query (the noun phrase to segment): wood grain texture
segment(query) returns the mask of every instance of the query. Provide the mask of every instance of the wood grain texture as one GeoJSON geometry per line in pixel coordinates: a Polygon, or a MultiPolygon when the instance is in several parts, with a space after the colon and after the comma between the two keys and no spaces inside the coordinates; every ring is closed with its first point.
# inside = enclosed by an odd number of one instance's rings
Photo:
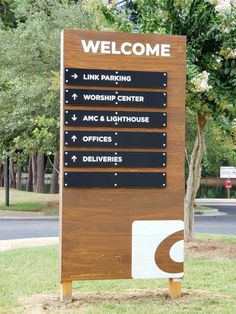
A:
{"type": "MultiPolygon", "coordinates": [[[[164,170],[167,174],[167,185],[165,189],[148,188],[144,189],[131,189],[67,188],[63,188],[63,172],[76,169],[64,168],[62,157],[64,150],[73,150],[74,148],[64,147],[63,130],[114,130],[110,127],[64,127],[64,109],[77,109],[77,106],[64,106],[64,92],[61,93],[61,141],[61,168],[60,185],[61,189],[60,222],[61,282],[83,279],[131,278],[131,228],[133,220],[168,220],[183,219],[184,181],[184,131],[185,117],[184,113],[185,89],[185,38],[181,36],[116,33],[67,30],[64,33],[62,45],[62,60],[61,64],[62,76],[61,90],[64,90],[63,73],[64,67],[99,69],[151,71],[164,71],[168,73],[168,86],[165,90],[168,94],[168,106],[163,109],[124,107],[119,107],[119,111],[165,111],[168,115],[167,127],[163,130],[168,136],[166,152],[168,157],[167,166],[164,170]],[[86,54],[82,51],[80,39],[106,40],[116,41],[118,46],[122,41],[149,43],[165,43],[171,45],[170,57],[123,55],[86,54]]],[[[113,107],[91,106],[80,106],[79,109],[92,110],[117,110],[113,107]]],[[[85,171],[117,171],[117,168],[86,167],[85,171]]],[[[132,149],[128,148],[121,151],[163,151],[163,149],[132,149]]],[[[163,89],[133,88],[128,87],[127,90],[163,91],[163,89]]],[[[147,171],[147,168],[135,168],[129,167],[124,171],[147,171]]],[[[147,132],[146,128],[132,128],[132,132],[147,132]]],[[[131,131],[127,128],[116,128],[117,131],[131,131]]],[[[148,171],[160,171],[161,168],[148,168],[148,171]]],[[[102,150],[99,148],[89,148],[89,150],[102,150]]],[[[106,148],[110,150],[119,151],[119,149],[106,148]]],[[[161,131],[153,128],[148,131],[161,131]]],[[[78,170],[83,171],[83,167],[78,170]]]]}
{"type": "Polygon", "coordinates": [[[62,302],[72,302],[72,281],[68,282],[65,282],[61,283],[60,287],[61,291],[59,292],[61,292],[61,296],[60,297],[62,302]]]}
{"type": "Polygon", "coordinates": [[[181,297],[181,280],[174,279],[170,278],[169,280],[168,278],[168,293],[170,297],[170,298],[174,299],[180,297],[181,297]]]}
{"type": "Polygon", "coordinates": [[[183,240],[184,236],[184,231],[182,230],[172,234],[163,240],[158,247],[155,254],[155,261],[158,267],[163,271],[171,273],[174,268],[178,273],[182,273],[183,271],[183,262],[176,262],[172,260],[169,253],[172,245],[177,242],[183,240]]]}

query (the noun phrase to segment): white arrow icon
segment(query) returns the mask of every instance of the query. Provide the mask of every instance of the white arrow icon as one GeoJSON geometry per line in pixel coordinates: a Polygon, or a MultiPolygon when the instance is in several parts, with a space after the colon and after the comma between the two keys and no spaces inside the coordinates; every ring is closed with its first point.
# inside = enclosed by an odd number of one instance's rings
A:
{"type": "Polygon", "coordinates": [[[74,154],[71,158],[74,163],[76,163],[74,162],[78,159],[77,158],[74,154]]]}
{"type": "Polygon", "coordinates": [[[78,96],[75,92],[72,96],[73,100],[77,100],[76,99],[78,96]]]}
{"type": "Polygon", "coordinates": [[[77,139],[77,138],[74,134],[71,138],[74,143],[77,139]]]}
{"type": "Polygon", "coordinates": [[[75,114],[70,118],[74,121],[78,120],[77,119],[77,116],[75,114]]]}
{"type": "Polygon", "coordinates": [[[73,77],[75,79],[79,76],[75,73],[72,75],[70,76],[73,77]]]}

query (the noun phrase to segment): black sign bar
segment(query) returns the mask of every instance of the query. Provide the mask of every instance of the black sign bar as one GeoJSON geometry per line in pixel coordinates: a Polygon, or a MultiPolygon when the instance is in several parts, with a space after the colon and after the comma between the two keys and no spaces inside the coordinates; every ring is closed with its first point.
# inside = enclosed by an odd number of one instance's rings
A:
{"type": "Polygon", "coordinates": [[[167,92],[139,91],[115,90],[107,90],[85,89],[65,89],[65,104],[72,105],[83,105],[114,106],[146,107],[163,108],[167,106],[167,92]]]}
{"type": "Polygon", "coordinates": [[[149,187],[164,188],[166,185],[166,173],[160,172],[64,172],[64,187],[91,187],[114,188],[128,188],[149,187]]]}
{"type": "Polygon", "coordinates": [[[64,165],[67,167],[114,167],[112,166],[121,167],[166,167],[166,152],[129,152],[117,151],[119,152],[107,151],[64,151],[64,165]]]}
{"type": "Polygon", "coordinates": [[[123,87],[127,86],[140,87],[165,88],[167,87],[167,72],[155,72],[133,71],[109,70],[91,69],[69,68],[65,68],[65,84],[74,84],[82,86],[112,86],[123,87]]]}
{"type": "Polygon", "coordinates": [[[167,134],[164,132],[122,132],[100,131],[65,131],[64,140],[65,146],[72,147],[126,147],[132,147],[155,148],[161,148],[166,147],[167,138],[167,134]]]}
{"type": "Polygon", "coordinates": [[[97,126],[104,127],[108,126],[113,127],[138,127],[145,128],[145,127],[152,128],[165,128],[167,124],[167,112],[148,112],[114,111],[99,111],[77,110],[65,110],[65,125],[72,126],[97,126]]]}

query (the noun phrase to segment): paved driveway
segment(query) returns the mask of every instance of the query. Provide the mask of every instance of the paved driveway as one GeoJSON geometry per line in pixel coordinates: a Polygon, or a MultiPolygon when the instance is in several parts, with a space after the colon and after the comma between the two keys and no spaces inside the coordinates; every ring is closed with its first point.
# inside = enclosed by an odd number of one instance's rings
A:
{"type": "Polygon", "coordinates": [[[43,218],[36,217],[34,218],[6,218],[0,219],[0,240],[12,239],[34,238],[39,237],[53,237],[58,236],[59,232],[59,222],[58,218],[43,218]]]}
{"type": "Polygon", "coordinates": [[[231,235],[236,235],[236,206],[234,205],[226,205],[228,206],[220,205],[208,205],[208,207],[217,208],[220,212],[224,212],[228,215],[218,216],[199,216],[195,217],[194,230],[196,232],[213,233],[231,235]]]}

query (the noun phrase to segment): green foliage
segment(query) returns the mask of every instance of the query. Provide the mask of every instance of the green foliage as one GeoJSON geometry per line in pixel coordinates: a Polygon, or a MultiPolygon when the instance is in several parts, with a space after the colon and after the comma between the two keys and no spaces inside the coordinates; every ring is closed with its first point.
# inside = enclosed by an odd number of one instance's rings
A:
{"type": "Polygon", "coordinates": [[[185,35],[187,40],[187,79],[186,102],[187,106],[186,117],[186,140],[187,146],[186,151],[188,158],[191,154],[196,134],[196,116],[200,115],[209,121],[206,130],[206,154],[202,163],[205,173],[212,174],[219,174],[220,163],[235,164],[235,128],[233,129],[232,121],[236,115],[236,36],[236,7],[232,3],[230,12],[223,13],[216,9],[217,1],[195,0],[188,1],[172,0],[136,0],[134,1],[123,1],[120,5],[104,6],[103,12],[108,22],[120,31],[132,31],[142,33],[165,33],[185,35]]]}
{"type": "MultiPolygon", "coordinates": [[[[207,117],[222,114],[232,118],[236,113],[236,92],[235,85],[236,79],[235,54],[234,50],[236,45],[236,29],[235,25],[236,13],[236,8],[232,4],[231,13],[226,15],[219,14],[216,10],[214,5],[204,0],[181,1],[177,0],[138,0],[124,2],[120,5],[115,5],[111,7],[103,6],[103,12],[108,21],[121,31],[133,31],[143,33],[167,33],[187,36],[187,104],[194,112],[202,114],[207,117]],[[200,90],[197,86],[193,84],[192,80],[202,74],[205,70],[208,76],[201,79],[205,79],[205,87],[200,90]]],[[[199,80],[198,85],[202,82],[199,80]]]]}
{"type": "Polygon", "coordinates": [[[236,163],[236,152],[235,145],[232,134],[233,130],[231,124],[228,123],[227,119],[220,117],[217,120],[209,119],[205,132],[206,150],[202,163],[203,167],[203,174],[211,175],[215,176],[219,176],[220,166],[234,166],[236,163]]]}
{"type": "MultiPolygon", "coordinates": [[[[220,166],[224,165],[227,166],[234,166],[236,163],[236,153],[234,135],[234,128],[228,119],[225,117],[218,116],[220,117],[214,119],[211,117],[208,121],[205,128],[205,153],[202,162],[202,173],[205,175],[219,176],[220,166]]],[[[195,114],[187,108],[186,113],[186,152],[189,158],[193,147],[196,134],[195,114]]],[[[188,168],[186,164],[186,173],[188,172],[188,168]]]]}
{"type": "Polygon", "coordinates": [[[0,148],[0,158],[7,154],[19,159],[23,159],[33,152],[40,151],[49,155],[58,150],[59,140],[59,89],[60,41],[60,31],[65,28],[78,28],[99,29],[101,25],[100,17],[91,1],[45,0],[38,0],[34,1],[28,0],[8,1],[14,9],[14,15],[16,23],[16,28],[0,30],[0,69],[1,73],[0,80],[0,131],[1,135],[0,148]]]}
{"type": "Polygon", "coordinates": [[[0,0],[0,28],[12,28],[16,27],[16,20],[14,12],[15,6],[15,4],[13,0],[0,0]]]}

